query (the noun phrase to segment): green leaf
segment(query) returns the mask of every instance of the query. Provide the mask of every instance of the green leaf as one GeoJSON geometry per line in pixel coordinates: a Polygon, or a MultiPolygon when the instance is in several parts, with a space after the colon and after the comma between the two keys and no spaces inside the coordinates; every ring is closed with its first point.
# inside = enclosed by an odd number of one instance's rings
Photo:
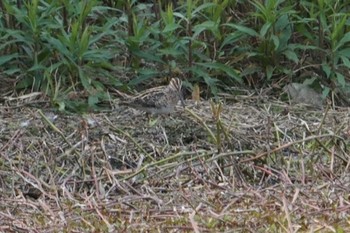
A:
{"type": "Polygon", "coordinates": [[[269,30],[271,26],[271,23],[265,23],[262,27],[260,31],[260,37],[264,38],[266,34],[269,30]]]}
{"type": "Polygon", "coordinates": [[[167,24],[164,29],[163,32],[164,33],[172,32],[179,28],[181,26],[175,23],[170,23],[172,24],[167,24]]]}
{"type": "Polygon", "coordinates": [[[89,95],[88,100],[88,105],[91,106],[95,106],[99,101],[99,100],[98,96],[94,95],[89,95]]]}
{"type": "Polygon", "coordinates": [[[160,49],[159,48],[159,53],[162,55],[167,55],[178,56],[183,54],[183,51],[182,51],[178,49],[173,47],[168,47],[170,48],[160,49]]]}
{"type": "Polygon", "coordinates": [[[21,69],[17,68],[9,68],[11,69],[7,69],[3,71],[4,74],[9,75],[13,75],[17,73],[22,73],[21,69]]]}
{"type": "Polygon", "coordinates": [[[275,68],[269,65],[266,67],[266,75],[268,80],[270,80],[272,78],[273,72],[275,68]]]}
{"type": "Polygon", "coordinates": [[[343,87],[345,87],[346,83],[345,78],[341,73],[337,72],[334,74],[336,74],[337,82],[343,87]]]}
{"type": "Polygon", "coordinates": [[[278,18],[278,19],[275,24],[275,29],[278,31],[282,31],[287,27],[291,27],[290,25],[289,16],[286,14],[285,14],[278,18]]]}
{"type": "Polygon", "coordinates": [[[189,22],[191,22],[192,16],[192,11],[194,7],[195,9],[195,3],[194,5],[192,0],[187,0],[186,8],[186,12],[187,16],[186,18],[187,18],[189,22]]]}
{"type": "Polygon", "coordinates": [[[41,64],[37,64],[35,65],[34,65],[27,70],[30,71],[35,71],[42,70],[46,70],[47,67],[41,64]]]}
{"type": "Polygon", "coordinates": [[[224,10],[226,7],[228,3],[228,0],[222,0],[224,1],[220,1],[220,3],[217,2],[214,7],[212,7],[213,16],[212,14],[211,18],[212,20],[216,22],[219,22],[224,12],[224,10]]]}
{"type": "Polygon", "coordinates": [[[215,96],[217,95],[218,91],[216,81],[217,83],[217,79],[214,79],[208,76],[203,76],[204,78],[204,80],[209,87],[210,87],[211,93],[215,96]]]}
{"type": "Polygon", "coordinates": [[[63,111],[65,110],[65,103],[63,101],[59,101],[55,103],[59,105],[59,106],[58,110],[62,112],[63,111]]]}
{"type": "Polygon", "coordinates": [[[326,98],[329,94],[331,91],[331,89],[329,87],[325,86],[324,85],[322,92],[322,98],[326,98]]]}
{"type": "Polygon", "coordinates": [[[91,86],[91,79],[87,77],[83,71],[80,67],[78,67],[78,71],[80,80],[82,84],[85,89],[85,90],[89,90],[91,86]]]}
{"type": "Polygon", "coordinates": [[[180,18],[180,19],[179,23],[184,20],[186,23],[187,25],[189,21],[189,19],[185,17],[186,16],[178,12],[174,12],[173,15],[179,18],[180,18]]]}
{"type": "Polygon", "coordinates": [[[8,61],[12,61],[11,60],[16,58],[17,59],[19,58],[18,55],[19,57],[18,53],[15,53],[13,54],[0,56],[0,66],[8,62],[8,61]]]}
{"type": "Polygon", "coordinates": [[[287,50],[282,53],[288,58],[286,59],[288,59],[296,63],[300,62],[299,61],[297,54],[293,51],[291,50],[287,50]]]}
{"type": "Polygon", "coordinates": [[[215,62],[217,63],[196,63],[196,64],[207,68],[219,70],[224,72],[229,76],[232,78],[234,78],[237,82],[242,83],[243,83],[243,81],[242,79],[235,70],[231,68],[231,67],[221,63],[215,62]]]}
{"type": "Polygon", "coordinates": [[[236,30],[248,35],[249,35],[253,37],[258,37],[259,35],[256,31],[252,29],[242,25],[232,24],[223,24],[225,25],[236,29],[236,30]]]}
{"type": "Polygon", "coordinates": [[[348,57],[342,56],[340,57],[343,63],[346,67],[350,69],[350,61],[348,57]]]}
{"type": "Polygon", "coordinates": [[[276,35],[272,35],[271,38],[274,44],[274,50],[277,51],[279,47],[280,42],[278,37],[276,35]]]}
{"type": "Polygon", "coordinates": [[[345,56],[344,57],[350,58],[350,48],[346,48],[341,50],[337,53],[341,56],[345,56]]]}
{"type": "Polygon", "coordinates": [[[135,77],[134,77],[129,81],[128,86],[135,86],[145,81],[146,80],[150,80],[148,79],[153,78],[159,76],[159,71],[152,69],[143,69],[139,71],[139,75],[135,77]]]}
{"type": "Polygon", "coordinates": [[[17,89],[22,89],[30,87],[33,83],[34,79],[33,77],[28,75],[29,76],[25,76],[22,80],[20,80],[16,86],[17,89]]]}
{"type": "Polygon", "coordinates": [[[173,8],[171,4],[168,4],[166,8],[167,8],[166,11],[161,11],[162,23],[165,23],[163,24],[167,25],[175,23],[174,16],[173,8]]]}
{"type": "Polygon", "coordinates": [[[238,32],[231,33],[225,36],[224,40],[220,46],[220,50],[226,46],[227,45],[231,45],[229,46],[233,48],[235,46],[231,46],[236,42],[242,39],[243,35],[244,37],[246,36],[241,34],[243,33],[241,33],[237,31],[238,32]]]}
{"type": "Polygon", "coordinates": [[[212,94],[215,95],[217,95],[218,90],[217,89],[217,84],[216,86],[217,79],[215,79],[211,78],[209,74],[204,70],[200,67],[197,66],[193,67],[192,66],[191,71],[197,76],[203,78],[203,79],[210,89],[212,94]]]}
{"type": "Polygon", "coordinates": [[[308,78],[303,81],[303,84],[306,85],[311,85],[318,79],[315,77],[310,77],[312,78],[308,78]]]}
{"type": "Polygon", "coordinates": [[[147,60],[147,61],[151,61],[158,62],[162,64],[165,64],[165,61],[160,57],[152,54],[155,54],[153,53],[148,51],[148,52],[146,51],[136,50],[131,52],[133,53],[133,54],[141,58],[143,58],[147,60]]]}
{"type": "Polygon", "coordinates": [[[197,7],[196,8],[192,13],[192,16],[195,16],[196,14],[204,9],[211,7],[215,7],[217,5],[214,3],[205,3],[197,7]]]}
{"type": "Polygon", "coordinates": [[[342,38],[333,50],[334,53],[336,51],[346,43],[350,41],[350,32],[347,32],[342,38]]]}
{"type": "Polygon", "coordinates": [[[261,67],[257,65],[250,65],[245,67],[244,68],[244,69],[241,74],[242,77],[248,76],[252,74],[260,74],[261,72],[261,67]]]}
{"type": "Polygon", "coordinates": [[[322,64],[322,68],[325,73],[327,78],[329,78],[331,73],[331,67],[327,64],[322,64]]]}
{"type": "MultiPolygon", "coordinates": [[[[52,47],[52,48],[56,50],[61,54],[65,56],[65,57],[69,59],[69,61],[76,65],[76,64],[73,58],[73,55],[61,41],[51,36],[47,38],[47,40],[52,47]]],[[[62,40],[64,40],[64,38],[62,37],[59,38],[62,40]]]]}
{"type": "Polygon", "coordinates": [[[219,34],[218,28],[218,24],[212,21],[206,21],[202,23],[197,25],[193,28],[194,34],[193,33],[193,38],[195,38],[203,31],[208,30],[212,32],[216,36],[218,32],[219,34]]]}
{"type": "MultiPolygon", "coordinates": [[[[343,34],[344,30],[344,26],[346,22],[347,18],[347,15],[344,15],[341,20],[337,20],[335,24],[333,25],[334,27],[334,29],[332,33],[331,34],[331,41],[334,46],[340,36],[343,34]]],[[[334,51],[336,51],[338,47],[343,46],[341,45],[340,44],[342,39],[341,39],[336,47],[334,51]]],[[[343,39],[345,37],[344,35],[343,39]]]]}
{"type": "Polygon", "coordinates": [[[84,53],[88,50],[89,44],[90,40],[89,42],[90,36],[89,27],[86,27],[83,32],[81,36],[80,41],[78,44],[80,48],[79,51],[79,57],[82,57],[84,53]]]}

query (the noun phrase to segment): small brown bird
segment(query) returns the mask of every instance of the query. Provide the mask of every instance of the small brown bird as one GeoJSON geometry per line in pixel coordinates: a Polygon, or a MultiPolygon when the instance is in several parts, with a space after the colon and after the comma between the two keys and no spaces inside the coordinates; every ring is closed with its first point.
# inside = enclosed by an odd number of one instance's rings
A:
{"type": "Polygon", "coordinates": [[[172,78],[170,82],[167,86],[161,86],[149,89],[135,96],[130,96],[118,91],[116,92],[126,100],[121,102],[120,101],[119,105],[123,105],[137,109],[152,114],[167,114],[171,113],[175,111],[175,107],[180,99],[183,108],[185,104],[183,97],[181,89],[182,89],[182,81],[178,78],[172,78]]]}

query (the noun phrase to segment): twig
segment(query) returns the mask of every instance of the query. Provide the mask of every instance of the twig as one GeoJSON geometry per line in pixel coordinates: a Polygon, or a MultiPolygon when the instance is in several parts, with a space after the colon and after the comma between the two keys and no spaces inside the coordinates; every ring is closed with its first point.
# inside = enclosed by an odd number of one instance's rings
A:
{"type": "Polygon", "coordinates": [[[289,147],[296,144],[302,143],[313,140],[326,137],[333,137],[340,138],[339,136],[332,134],[325,134],[321,135],[316,135],[310,136],[306,138],[288,143],[274,149],[266,152],[264,152],[252,158],[245,159],[239,162],[241,163],[245,163],[253,161],[268,155],[272,153],[276,152],[289,147]]]}

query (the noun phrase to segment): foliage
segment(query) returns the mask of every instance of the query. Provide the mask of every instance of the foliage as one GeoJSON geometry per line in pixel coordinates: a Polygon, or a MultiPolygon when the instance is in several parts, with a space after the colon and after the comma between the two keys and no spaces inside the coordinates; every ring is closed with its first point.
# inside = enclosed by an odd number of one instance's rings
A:
{"type": "MultiPolygon", "coordinates": [[[[5,74],[21,77],[16,88],[31,88],[35,90],[41,90],[51,96],[54,104],[58,104],[61,108],[65,108],[65,89],[75,89],[81,86],[92,96],[98,97],[102,95],[103,83],[91,77],[96,73],[100,72],[108,77],[107,69],[113,68],[109,61],[113,56],[108,43],[102,43],[102,39],[113,38],[113,25],[119,21],[111,23],[105,19],[101,25],[95,25],[94,22],[103,19],[97,18],[100,11],[103,12],[108,10],[97,5],[97,1],[82,1],[78,4],[73,1],[43,1],[35,0],[26,2],[20,6],[13,1],[4,1],[4,9],[8,16],[1,28],[2,53],[0,60],[5,74]]],[[[107,81],[114,82],[113,78],[107,81]]]]}
{"type": "Polygon", "coordinates": [[[1,51],[0,56],[1,71],[7,76],[20,78],[16,88],[30,89],[44,92],[50,96],[53,103],[64,109],[71,105],[83,106],[81,102],[67,99],[67,93],[85,90],[88,94],[88,107],[93,107],[100,101],[108,97],[107,90],[110,86],[118,86],[127,81],[129,85],[137,85],[145,80],[155,77],[160,77],[179,69],[185,72],[189,81],[188,86],[193,82],[206,83],[211,93],[215,95],[220,89],[234,85],[251,84],[260,86],[285,77],[294,79],[300,77],[323,84],[326,91],[334,87],[345,88],[349,85],[346,72],[350,65],[350,51],[348,47],[350,39],[348,6],[346,1],[331,2],[326,0],[304,1],[271,0],[231,1],[226,0],[148,1],[140,2],[132,0],[118,1],[84,1],[60,0],[42,1],[4,0],[1,5],[3,19],[0,26],[1,51]],[[122,80],[121,76],[130,70],[134,72],[127,80],[122,80]]]}

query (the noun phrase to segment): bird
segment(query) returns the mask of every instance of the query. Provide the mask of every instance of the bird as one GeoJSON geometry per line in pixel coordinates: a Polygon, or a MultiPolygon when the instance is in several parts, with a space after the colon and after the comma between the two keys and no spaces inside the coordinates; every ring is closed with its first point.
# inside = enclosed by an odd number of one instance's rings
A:
{"type": "Polygon", "coordinates": [[[182,81],[178,78],[172,78],[167,86],[161,86],[145,90],[145,91],[137,95],[133,96],[128,95],[117,90],[115,90],[124,100],[118,103],[121,106],[126,106],[146,112],[148,114],[156,114],[154,115],[163,114],[169,114],[175,111],[175,107],[180,100],[183,107],[185,109],[185,104],[182,92],[182,81]]]}

